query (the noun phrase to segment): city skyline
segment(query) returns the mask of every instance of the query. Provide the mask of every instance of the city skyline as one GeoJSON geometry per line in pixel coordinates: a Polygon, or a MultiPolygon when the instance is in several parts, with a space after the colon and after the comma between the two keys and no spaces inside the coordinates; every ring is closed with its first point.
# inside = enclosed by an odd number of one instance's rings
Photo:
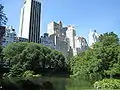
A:
{"type": "MultiPolygon", "coordinates": [[[[70,51],[73,56],[74,56],[83,51],[87,49],[88,47],[88,45],[85,38],[84,37],[76,36],[76,31],[74,27],[75,26],[69,25],[68,24],[65,28],[63,25],[62,21],[57,21],[59,22],[50,22],[47,27],[47,33],[44,34],[41,39],[43,41],[41,42],[44,46],[45,45],[49,43],[53,43],[53,48],[54,48],[59,51],[63,53],[65,56],[69,55],[68,52],[70,51]]],[[[93,42],[94,44],[94,41],[93,42]]],[[[51,45],[50,46],[51,48],[51,45]]]]}
{"type": "MultiPolygon", "coordinates": [[[[74,24],[76,27],[77,36],[84,36],[88,41],[88,36],[90,28],[92,29],[96,29],[98,33],[101,33],[113,31],[117,34],[119,35],[120,33],[119,28],[120,30],[119,22],[120,24],[120,17],[119,19],[120,13],[119,9],[120,7],[119,5],[120,1],[118,0],[110,0],[112,1],[107,0],[105,1],[101,0],[97,1],[93,0],[90,1],[86,0],[85,1],[81,0],[71,0],[71,2],[68,1],[70,0],[62,1],[64,0],[59,0],[57,1],[53,0],[51,3],[50,0],[43,0],[42,3],[42,14],[41,19],[42,17],[41,26],[42,26],[41,30],[41,35],[45,32],[47,32],[47,24],[52,21],[60,21],[60,20],[65,24],[62,26],[70,24],[74,24]]],[[[19,23],[20,11],[21,6],[22,8],[23,2],[22,0],[15,1],[17,0],[13,0],[13,2],[11,2],[8,0],[7,1],[7,2],[4,0],[0,0],[5,7],[5,12],[8,18],[8,22],[7,25],[13,25],[15,28],[18,34],[19,23]],[[13,13],[10,13],[14,11],[17,11],[13,13]],[[13,7],[15,6],[16,8],[13,7]]]]}

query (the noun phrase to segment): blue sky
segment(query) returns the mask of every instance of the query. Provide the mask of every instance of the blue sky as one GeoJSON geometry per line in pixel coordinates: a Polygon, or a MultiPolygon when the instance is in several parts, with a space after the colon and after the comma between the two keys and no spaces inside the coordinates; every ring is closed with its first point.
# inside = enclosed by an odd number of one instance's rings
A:
{"type": "MultiPolygon", "coordinates": [[[[42,0],[42,4],[41,29],[41,35],[45,32],[47,31],[47,24],[52,21],[57,21],[61,20],[65,26],[70,24],[74,24],[76,27],[77,36],[83,36],[87,39],[90,28],[92,29],[96,29],[98,33],[101,33],[113,31],[117,34],[120,35],[120,0],[42,0]]],[[[20,10],[23,4],[23,0],[0,0],[0,4],[1,2],[5,7],[5,12],[8,18],[8,22],[7,25],[13,25],[17,32],[18,34],[20,15],[20,10]]]]}

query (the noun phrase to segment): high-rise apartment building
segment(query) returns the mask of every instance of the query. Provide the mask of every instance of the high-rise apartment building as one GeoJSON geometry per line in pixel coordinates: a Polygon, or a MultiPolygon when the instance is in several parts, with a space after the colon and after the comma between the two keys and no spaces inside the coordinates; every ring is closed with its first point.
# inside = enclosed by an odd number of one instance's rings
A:
{"type": "Polygon", "coordinates": [[[73,49],[75,48],[75,40],[76,32],[74,27],[70,25],[69,27],[68,25],[68,28],[66,32],[66,37],[69,38],[70,47],[73,49]]]}
{"type": "Polygon", "coordinates": [[[64,27],[62,26],[62,22],[60,20],[58,23],[53,21],[54,22],[50,22],[47,27],[47,32],[49,35],[50,36],[53,38],[54,38],[54,44],[57,45],[58,41],[57,42],[58,38],[64,40],[65,38],[65,32],[66,32],[64,27]]]}
{"type": "Polygon", "coordinates": [[[75,48],[76,50],[75,55],[79,54],[80,52],[85,51],[88,47],[88,45],[86,39],[83,37],[79,37],[81,36],[77,37],[79,36],[75,36],[75,48]]]}
{"type": "Polygon", "coordinates": [[[75,56],[76,55],[82,51],[86,50],[87,46],[87,43],[85,38],[81,37],[77,37],[76,34],[75,27],[71,25],[64,27],[63,26],[61,21],[60,21],[57,23],[53,21],[54,22],[49,23],[47,29],[47,33],[48,33],[51,40],[53,40],[54,45],[56,50],[57,50],[63,53],[65,56],[70,55],[67,53],[71,52],[71,55],[75,56]]]}
{"type": "Polygon", "coordinates": [[[4,47],[11,43],[16,42],[17,42],[17,35],[14,28],[11,26],[7,26],[5,29],[5,33],[2,40],[2,46],[4,47]]]}
{"type": "Polygon", "coordinates": [[[60,21],[57,23],[53,21],[54,22],[49,23],[47,27],[47,33],[49,33],[49,35],[57,34],[55,35],[59,36],[60,34],[60,32],[62,28],[62,22],[60,21]]]}
{"type": "Polygon", "coordinates": [[[69,44],[68,39],[66,36],[66,33],[67,27],[63,27],[62,23],[60,20],[58,23],[53,21],[54,22],[50,22],[47,27],[47,32],[49,35],[49,36],[53,42],[54,46],[55,49],[61,52],[66,56],[67,56],[69,48],[69,44]]]}
{"type": "Polygon", "coordinates": [[[24,3],[24,4],[21,10],[20,24],[19,31],[19,37],[27,38],[29,41],[30,42],[32,42],[39,43],[40,39],[39,41],[40,37],[40,24],[41,10],[41,2],[38,0],[25,0],[24,3]]]}

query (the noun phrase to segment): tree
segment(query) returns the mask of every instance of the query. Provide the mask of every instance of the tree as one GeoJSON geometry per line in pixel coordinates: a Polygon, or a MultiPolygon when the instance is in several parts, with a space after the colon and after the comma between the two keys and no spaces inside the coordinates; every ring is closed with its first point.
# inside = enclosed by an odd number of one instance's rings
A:
{"type": "Polygon", "coordinates": [[[5,25],[7,23],[7,19],[6,15],[3,10],[4,8],[4,7],[1,3],[0,5],[0,26],[5,25]]]}
{"type": "Polygon", "coordinates": [[[106,32],[108,33],[101,34],[99,38],[99,40],[103,45],[104,46],[110,45],[114,43],[119,44],[119,39],[117,35],[115,33],[111,32],[110,33],[106,32]]]}
{"type": "Polygon", "coordinates": [[[120,44],[119,43],[119,39],[117,35],[112,32],[109,33],[106,33],[100,36],[99,39],[100,41],[97,47],[96,45],[98,44],[93,45],[95,46],[93,47],[98,49],[98,48],[100,49],[96,51],[99,51],[98,57],[102,60],[101,64],[99,65],[101,65],[101,69],[105,70],[104,71],[104,74],[105,76],[108,75],[111,77],[116,74],[114,73],[118,71],[114,71],[118,69],[114,69],[117,67],[115,66],[120,67],[117,65],[116,65],[118,62],[119,48],[120,44]]]}
{"type": "Polygon", "coordinates": [[[30,70],[30,71],[34,71],[36,75],[40,73],[40,70],[44,69],[51,68],[55,70],[59,69],[60,68],[64,68],[66,61],[65,63],[65,59],[63,55],[61,55],[63,54],[57,51],[53,50],[51,50],[51,49],[39,44],[34,43],[30,43],[26,42],[27,43],[21,42],[18,43],[14,43],[10,44],[5,48],[4,47],[3,53],[4,51],[5,57],[6,59],[11,61],[11,65],[12,67],[10,71],[10,75],[14,77],[18,76],[20,76],[18,77],[23,76],[24,72],[30,70]]]}
{"type": "MultiPolygon", "coordinates": [[[[0,56],[1,56],[2,52],[2,46],[0,44],[0,56]]],[[[1,58],[1,57],[0,57],[0,58],[1,58]]]]}
{"type": "Polygon", "coordinates": [[[98,80],[109,76],[109,77],[113,77],[120,74],[120,48],[119,39],[117,35],[112,32],[108,33],[106,33],[102,34],[99,38],[99,42],[95,43],[93,47],[94,48],[90,48],[85,51],[86,52],[81,53],[77,56],[76,56],[70,60],[71,69],[73,73],[73,76],[83,76],[87,77],[88,75],[88,78],[94,81],[94,80],[98,80]]]}
{"type": "Polygon", "coordinates": [[[3,50],[2,46],[0,44],[0,60],[2,60],[3,56],[2,50],[3,50]]]}
{"type": "Polygon", "coordinates": [[[12,43],[7,46],[3,49],[4,55],[5,53],[5,58],[8,59],[14,60],[14,57],[16,59],[20,53],[22,53],[25,48],[27,47],[28,43],[27,42],[23,42],[21,43],[12,43]]]}

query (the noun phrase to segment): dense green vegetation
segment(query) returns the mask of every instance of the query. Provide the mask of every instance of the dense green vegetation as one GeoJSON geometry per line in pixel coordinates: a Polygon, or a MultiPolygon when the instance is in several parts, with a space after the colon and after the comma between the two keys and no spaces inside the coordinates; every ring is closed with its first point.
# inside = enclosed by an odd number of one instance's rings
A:
{"type": "MultiPolygon", "coordinates": [[[[96,43],[90,48],[76,56],[71,58],[69,63],[70,64],[71,72],[73,78],[78,80],[82,78],[83,79],[84,78],[91,81],[95,84],[93,85],[98,88],[102,88],[119,89],[120,66],[120,45],[118,36],[112,32],[108,33],[106,33],[101,35],[99,38],[99,42],[96,43]],[[104,79],[107,78],[109,79],[104,79]],[[114,79],[117,78],[119,79],[114,79]]],[[[51,73],[52,73],[58,70],[63,70],[67,68],[69,69],[68,65],[66,65],[65,59],[63,55],[59,52],[51,49],[39,44],[33,43],[24,42],[20,42],[18,43],[14,43],[10,44],[5,48],[3,49],[4,59],[5,60],[7,61],[10,60],[11,66],[10,71],[7,75],[7,76],[12,77],[24,77],[28,78],[41,77],[41,73],[43,75],[43,73],[46,72],[46,69],[51,71],[47,73],[51,73]]],[[[2,48],[0,46],[0,52],[2,52],[2,48]]],[[[80,83],[78,82],[74,81],[76,82],[74,83],[80,83]]]]}
{"type": "Polygon", "coordinates": [[[71,77],[83,77],[83,78],[91,80],[93,82],[98,81],[96,80],[101,80],[105,78],[116,78],[120,77],[120,45],[118,36],[112,32],[108,33],[106,33],[102,34],[99,38],[99,42],[96,43],[90,48],[84,52],[81,53],[77,56],[73,57],[70,61],[70,65],[72,73],[71,77]]]}
{"type": "Polygon", "coordinates": [[[95,90],[90,82],[82,80],[82,79],[75,80],[70,78],[62,77],[43,77],[39,78],[32,78],[28,80],[29,79],[12,79],[4,81],[5,90],[95,90]],[[16,88],[18,89],[15,89],[16,88]]]}
{"type": "MultiPolygon", "coordinates": [[[[11,68],[9,74],[10,77],[22,77],[26,76],[26,77],[34,73],[34,75],[38,74],[39,74],[43,73],[41,72],[47,69],[51,70],[50,74],[51,73],[54,72],[58,70],[62,70],[66,67],[65,63],[65,59],[63,55],[61,55],[63,54],[57,51],[53,50],[52,50],[42,45],[34,43],[20,42],[18,43],[14,43],[10,44],[5,48],[3,50],[4,56],[5,54],[4,60],[10,60],[11,66],[11,68]]],[[[38,76],[40,75],[36,75],[38,76]]]]}
{"type": "Polygon", "coordinates": [[[102,81],[98,81],[94,83],[94,87],[98,89],[120,89],[120,79],[103,79],[102,81]]]}
{"type": "MultiPolygon", "coordinates": [[[[99,42],[96,43],[90,48],[85,51],[74,57],[70,57],[73,55],[71,54],[66,58],[70,59],[70,63],[68,60],[67,63],[70,64],[70,68],[72,73],[71,77],[73,77],[71,81],[68,86],[65,86],[67,82],[68,84],[68,80],[64,81],[65,79],[61,80],[63,79],[60,78],[61,83],[55,87],[60,88],[60,90],[66,90],[66,87],[67,87],[67,90],[78,90],[78,89],[86,87],[87,84],[88,88],[92,88],[90,83],[82,80],[84,78],[91,81],[94,83],[94,87],[98,89],[120,89],[120,42],[118,36],[112,32],[108,33],[106,33],[102,34],[99,38],[99,42]]],[[[3,49],[0,45],[0,60],[2,60],[3,55],[4,57],[4,61],[10,61],[10,72],[6,74],[3,75],[5,76],[12,77],[16,78],[14,77],[26,78],[27,80],[18,80],[18,82],[13,82],[21,85],[14,85],[8,81],[2,83],[9,90],[10,86],[12,89],[18,90],[18,86],[24,90],[31,90],[35,89],[38,90],[41,88],[46,90],[47,87],[47,90],[50,85],[52,89],[53,90],[53,87],[51,83],[47,82],[47,84],[43,82],[43,85],[34,85],[36,84],[30,81],[28,79],[36,77],[42,77],[40,76],[47,74],[44,72],[50,73],[62,71],[66,70],[66,72],[68,72],[69,66],[66,64],[64,56],[59,52],[48,48],[39,44],[24,42],[25,43],[18,42],[20,43],[13,43],[9,45],[5,48],[3,49]],[[49,86],[47,85],[50,84],[49,86]],[[17,87],[12,87],[15,86],[17,87]]],[[[0,3],[0,26],[5,25],[7,22],[7,18],[3,10],[4,6],[0,3]]],[[[51,81],[52,83],[57,84],[58,84],[56,80],[58,80],[58,78],[55,80],[51,81]]],[[[38,84],[37,80],[34,81],[38,84]]],[[[4,77],[4,81],[7,80],[4,77]]],[[[2,73],[0,73],[1,77],[2,73]]],[[[40,79],[39,84],[41,81],[40,79]]]]}

